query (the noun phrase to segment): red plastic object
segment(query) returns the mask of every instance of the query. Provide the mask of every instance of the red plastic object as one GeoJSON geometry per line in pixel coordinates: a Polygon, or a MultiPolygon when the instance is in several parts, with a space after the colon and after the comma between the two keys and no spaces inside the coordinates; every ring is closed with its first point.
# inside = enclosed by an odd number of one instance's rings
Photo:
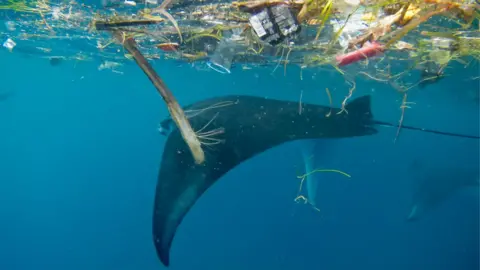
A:
{"type": "Polygon", "coordinates": [[[176,51],[178,49],[179,45],[178,43],[164,43],[156,45],[157,47],[158,48],[166,52],[176,51]]]}
{"type": "Polygon", "coordinates": [[[373,42],[369,44],[366,44],[361,48],[352,52],[345,54],[336,56],[337,65],[342,66],[354,63],[379,54],[383,52],[384,48],[382,47],[384,46],[377,42],[373,42]]]}

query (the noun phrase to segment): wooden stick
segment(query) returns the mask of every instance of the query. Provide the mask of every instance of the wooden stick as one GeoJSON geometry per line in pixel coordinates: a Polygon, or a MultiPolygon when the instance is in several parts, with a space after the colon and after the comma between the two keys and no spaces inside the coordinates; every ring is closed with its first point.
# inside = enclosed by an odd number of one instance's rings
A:
{"type": "Polygon", "coordinates": [[[164,20],[160,20],[156,19],[158,20],[140,20],[122,21],[116,22],[98,21],[94,21],[94,26],[96,30],[115,30],[115,28],[123,27],[136,26],[152,25],[161,23],[164,20]]]}
{"type": "Polygon", "coordinates": [[[132,38],[124,38],[123,32],[114,31],[113,34],[122,44],[127,51],[132,55],[138,65],[144,72],[153,84],[164,100],[173,119],[179,129],[184,140],[187,144],[191,152],[196,163],[201,165],[205,160],[205,155],[201,147],[201,143],[196,135],[184,113],[183,109],[179,105],[174,96],[163,81],[148,62],[141,52],[138,49],[136,41],[132,38]]]}

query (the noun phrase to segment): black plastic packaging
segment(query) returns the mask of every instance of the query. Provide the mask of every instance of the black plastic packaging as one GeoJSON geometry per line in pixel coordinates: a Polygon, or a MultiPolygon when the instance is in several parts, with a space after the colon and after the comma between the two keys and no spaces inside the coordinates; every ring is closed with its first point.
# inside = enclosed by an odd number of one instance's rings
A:
{"type": "Polygon", "coordinates": [[[287,5],[280,4],[268,7],[266,7],[252,15],[249,20],[252,27],[259,38],[264,41],[272,45],[276,45],[283,41],[286,38],[293,36],[301,31],[301,27],[296,18],[287,5]]]}

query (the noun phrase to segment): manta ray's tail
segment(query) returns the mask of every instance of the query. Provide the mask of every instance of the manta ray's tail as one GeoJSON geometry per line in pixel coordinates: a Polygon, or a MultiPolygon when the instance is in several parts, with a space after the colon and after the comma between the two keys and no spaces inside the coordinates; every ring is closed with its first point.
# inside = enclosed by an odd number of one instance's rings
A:
{"type": "MultiPolygon", "coordinates": [[[[420,128],[406,125],[402,125],[401,128],[404,129],[414,130],[419,131],[441,135],[454,137],[458,137],[476,139],[480,139],[480,136],[462,134],[456,133],[446,132],[435,130],[423,128],[420,128]]],[[[400,126],[399,125],[381,121],[375,121],[375,124],[382,126],[389,127],[394,127],[398,128],[400,126]]]]}
{"type": "MultiPolygon", "coordinates": [[[[371,100],[370,95],[365,95],[355,99],[351,102],[346,105],[345,110],[348,114],[352,122],[351,127],[356,129],[358,135],[369,135],[377,133],[373,127],[374,125],[388,127],[392,127],[399,128],[399,124],[394,124],[387,122],[375,120],[373,119],[373,115],[371,112],[371,100]],[[359,123],[361,127],[358,126],[359,123]]],[[[480,136],[476,135],[469,135],[450,132],[446,132],[424,128],[415,127],[401,124],[401,129],[406,129],[420,131],[434,134],[447,136],[467,138],[476,139],[480,139],[480,136]]]]}

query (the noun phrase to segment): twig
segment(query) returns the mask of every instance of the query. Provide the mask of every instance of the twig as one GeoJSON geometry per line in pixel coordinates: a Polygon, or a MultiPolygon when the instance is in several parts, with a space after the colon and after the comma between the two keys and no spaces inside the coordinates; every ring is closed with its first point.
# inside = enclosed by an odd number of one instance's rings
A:
{"type": "Polygon", "coordinates": [[[159,13],[167,18],[174,26],[179,36],[180,42],[181,43],[183,43],[183,39],[181,31],[177,22],[171,14],[166,11],[167,7],[171,4],[172,0],[165,0],[161,5],[153,10],[152,9],[152,14],[159,13]]]}
{"type": "Polygon", "coordinates": [[[302,104],[303,90],[301,90],[299,101],[299,115],[303,114],[302,113],[303,107],[302,109],[302,104]]]}
{"type": "Polygon", "coordinates": [[[329,100],[330,109],[329,111],[326,115],[326,117],[330,117],[332,112],[332,108],[333,104],[332,103],[332,99],[331,94],[328,88],[325,89],[329,100]]]}
{"type": "Polygon", "coordinates": [[[163,22],[163,20],[133,20],[129,21],[112,22],[104,21],[94,21],[93,23],[96,30],[119,30],[115,28],[123,27],[136,26],[157,24],[163,22]]]}
{"type": "Polygon", "coordinates": [[[288,58],[292,49],[290,46],[289,49],[287,53],[286,57],[284,61],[284,76],[286,76],[286,71],[288,62],[288,58]]]}
{"type": "Polygon", "coordinates": [[[399,125],[397,129],[396,135],[394,141],[395,144],[397,140],[401,129],[403,124],[404,116],[406,107],[407,108],[412,108],[407,104],[416,104],[412,102],[407,102],[407,92],[404,92],[401,106],[400,107],[402,112],[401,115],[399,122],[399,125]]]}
{"type": "Polygon", "coordinates": [[[180,131],[183,138],[190,150],[196,163],[201,165],[205,160],[205,155],[201,147],[201,143],[192,128],[184,112],[169,89],[138,49],[135,41],[132,37],[126,38],[124,32],[113,31],[113,35],[122,43],[124,48],[128,51],[153,84],[164,100],[173,119],[180,131]]]}
{"type": "Polygon", "coordinates": [[[277,63],[277,64],[274,69],[271,73],[273,75],[278,67],[279,67],[281,61],[282,61],[284,53],[284,49],[286,48],[282,47],[282,53],[280,58],[277,63]]]}
{"type": "Polygon", "coordinates": [[[349,90],[349,92],[347,96],[345,98],[342,103],[342,105],[341,110],[336,114],[340,114],[344,112],[348,114],[348,110],[347,112],[346,107],[348,101],[352,96],[355,89],[356,89],[356,85],[355,81],[352,81],[352,86],[349,90]]]}

